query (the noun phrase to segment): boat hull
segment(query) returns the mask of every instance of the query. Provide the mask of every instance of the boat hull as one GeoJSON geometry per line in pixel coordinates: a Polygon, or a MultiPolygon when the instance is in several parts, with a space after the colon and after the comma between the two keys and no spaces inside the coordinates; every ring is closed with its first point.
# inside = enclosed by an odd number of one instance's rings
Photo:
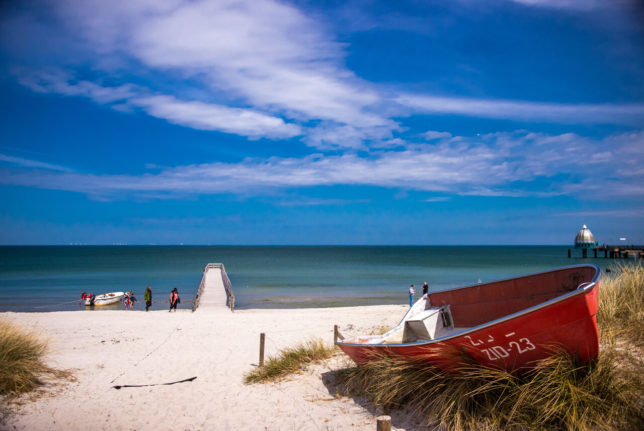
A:
{"type": "Polygon", "coordinates": [[[597,323],[596,319],[598,287],[597,276],[595,276],[592,283],[588,283],[572,292],[565,294],[524,310],[487,323],[455,332],[449,336],[429,341],[395,344],[363,344],[359,338],[337,345],[358,364],[362,364],[382,355],[394,355],[415,359],[425,360],[446,371],[455,370],[461,363],[472,360],[487,366],[506,369],[511,371],[528,368],[536,361],[550,356],[563,349],[583,362],[594,361],[597,357],[599,348],[597,323]]]}
{"type": "MultiPolygon", "coordinates": [[[[102,306],[114,304],[122,301],[124,296],[124,292],[114,292],[98,295],[94,298],[94,306],[102,306]]],[[[91,305],[91,298],[86,298],[84,303],[87,307],[91,305]]]]}

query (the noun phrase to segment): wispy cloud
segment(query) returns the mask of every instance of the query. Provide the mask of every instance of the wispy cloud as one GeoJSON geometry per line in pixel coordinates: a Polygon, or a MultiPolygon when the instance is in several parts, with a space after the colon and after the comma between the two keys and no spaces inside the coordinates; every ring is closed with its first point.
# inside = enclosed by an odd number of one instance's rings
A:
{"type": "MultiPolygon", "coordinates": [[[[79,79],[64,70],[30,70],[25,67],[17,69],[20,82],[35,91],[86,97],[122,110],[128,105],[113,104],[121,100],[130,101],[150,114],[183,126],[238,134],[252,138],[288,138],[302,134],[302,124],[312,120],[326,123],[322,130],[313,127],[305,142],[309,145],[331,147],[355,146],[356,139],[369,140],[375,135],[390,135],[397,123],[378,113],[374,106],[382,102],[382,97],[373,85],[360,79],[344,66],[344,46],[336,42],[320,22],[309,17],[293,6],[270,0],[216,1],[190,1],[172,0],[106,3],[99,0],[73,0],[66,2],[46,2],[40,6],[49,10],[47,28],[56,29],[60,47],[59,60],[64,58],[65,45],[75,47],[75,57],[62,62],[60,67],[69,70],[84,70],[89,63],[93,71],[79,79]],[[332,126],[340,130],[354,129],[354,139],[332,132],[323,141],[319,136],[332,126]],[[192,85],[194,98],[187,98],[180,92],[187,85],[192,85]],[[168,81],[179,85],[159,84],[168,81]]],[[[28,35],[30,28],[43,32],[41,22],[33,16],[18,16],[20,25],[7,26],[28,35]]]]}
{"type": "Polygon", "coordinates": [[[299,126],[286,123],[280,118],[259,113],[252,110],[236,108],[196,101],[181,101],[171,96],[149,96],[131,99],[130,104],[143,108],[150,115],[167,120],[173,123],[203,130],[214,130],[246,136],[252,139],[264,138],[288,138],[299,135],[303,132],[299,126]]]}
{"type": "Polygon", "coordinates": [[[141,91],[134,85],[128,84],[113,86],[104,86],[97,83],[85,80],[76,80],[72,74],[61,69],[51,68],[36,71],[22,68],[18,68],[13,71],[18,77],[18,82],[36,92],[45,93],[52,93],[70,96],[86,97],[100,104],[111,104],[117,102],[127,100],[141,91]]]}
{"type": "Polygon", "coordinates": [[[428,132],[424,132],[421,136],[428,140],[432,140],[448,138],[452,137],[452,134],[448,132],[430,131],[426,131],[428,132]]]}
{"type": "Polygon", "coordinates": [[[235,98],[242,98],[249,104],[265,109],[280,110],[290,117],[305,119],[326,119],[365,126],[379,123],[381,117],[367,112],[363,109],[380,100],[378,94],[342,65],[344,54],[342,45],[334,41],[319,23],[288,4],[267,0],[239,1],[168,1],[107,4],[103,1],[77,0],[56,4],[56,10],[64,23],[74,34],[83,38],[102,55],[119,57],[124,54],[153,70],[170,72],[201,83],[215,91],[225,93],[235,98]]]}
{"type": "Polygon", "coordinates": [[[63,166],[58,165],[34,160],[0,154],[0,163],[4,163],[15,166],[29,168],[33,168],[52,171],[65,172],[75,172],[71,169],[63,166]]]}
{"type": "MultiPolygon", "coordinates": [[[[6,26],[9,38],[33,37],[31,49],[35,52],[46,32],[57,35],[50,56],[57,57],[59,69],[42,68],[37,55],[29,55],[29,40],[22,41],[32,65],[16,69],[19,81],[33,91],[88,98],[117,110],[140,109],[151,115],[185,127],[233,133],[255,139],[263,137],[277,139],[300,136],[303,143],[323,151],[340,149],[359,150],[384,148],[399,145],[399,135],[406,129],[400,123],[412,115],[448,115],[575,124],[602,123],[638,125],[644,121],[644,104],[575,104],[450,97],[404,93],[390,85],[372,83],[360,78],[346,66],[348,46],[337,41],[330,32],[331,26],[291,4],[271,0],[201,1],[167,0],[127,2],[106,2],[99,0],[72,0],[63,2],[42,2],[38,13],[26,9],[6,26]]],[[[583,3],[574,1],[520,0],[526,3],[545,6],[565,5],[572,8],[583,3]]],[[[427,132],[425,139],[444,139],[443,132],[427,132]]]]}
{"type": "Polygon", "coordinates": [[[36,92],[60,94],[69,96],[86,97],[97,103],[109,105],[116,110],[131,110],[135,107],[140,108],[150,115],[179,125],[202,130],[213,130],[245,136],[252,139],[265,138],[276,139],[289,138],[302,134],[300,126],[287,123],[281,118],[265,114],[257,111],[198,101],[189,101],[181,100],[169,95],[155,95],[147,88],[135,85],[108,86],[85,80],[76,79],[73,74],[59,69],[49,69],[42,71],[35,71],[18,69],[19,82],[36,92]]]}
{"type": "Polygon", "coordinates": [[[460,115],[473,117],[527,121],[564,123],[599,123],[640,125],[644,120],[644,104],[572,104],[501,100],[446,97],[440,97],[428,95],[402,94],[395,99],[402,106],[410,108],[415,112],[427,114],[443,114],[460,115]]]}
{"type": "Polygon", "coordinates": [[[603,7],[610,6],[610,3],[626,3],[626,0],[614,0],[610,2],[599,0],[510,0],[510,1],[528,6],[541,7],[557,9],[565,9],[585,11],[597,9],[603,7]]]}
{"type": "Polygon", "coordinates": [[[619,218],[644,217],[644,208],[627,208],[623,209],[617,209],[595,210],[586,210],[565,212],[553,213],[552,216],[569,217],[571,216],[576,217],[617,217],[619,218]]]}
{"type": "Polygon", "coordinates": [[[571,195],[581,198],[608,199],[617,194],[622,197],[641,198],[644,194],[644,173],[625,178],[616,173],[616,166],[624,168],[641,166],[644,157],[632,154],[627,160],[622,157],[624,147],[644,145],[644,133],[614,136],[601,140],[593,140],[572,134],[552,135],[520,131],[513,133],[496,133],[473,138],[458,136],[444,139],[430,145],[413,145],[397,150],[384,150],[364,156],[353,154],[327,156],[320,154],[297,158],[246,159],[238,163],[218,162],[165,169],[156,174],[130,175],[99,175],[53,172],[36,169],[14,169],[0,173],[0,183],[80,192],[97,197],[110,198],[132,194],[152,197],[226,193],[260,195],[276,190],[342,185],[371,186],[467,195],[494,196],[541,196],[547,189],[551,195],[571,195]],[[603,153],[601,158],[592,158],[596,153],[603,153]],[[609,141],[612,148],[606,150],[609,141]]]}
{"type": "Polygon", "coordinates": [[[341,199],[332,199],[310,198],[305,198],[299,197],[291,200],[279,200],[277,205],[285,207],[314,206],[339,206],[343,205],[363,203],[368,203],[372,201],[368,199],[357,199],[353,200],[341,199]]]}

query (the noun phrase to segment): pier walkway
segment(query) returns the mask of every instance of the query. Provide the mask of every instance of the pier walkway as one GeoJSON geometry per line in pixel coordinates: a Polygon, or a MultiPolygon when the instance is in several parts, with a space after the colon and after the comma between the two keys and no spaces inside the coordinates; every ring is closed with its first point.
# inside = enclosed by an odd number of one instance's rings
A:
{"type": "MultiPolygon", "coordinates": [[[[603,252],[604,258],[618,259],[633,258],[637,258],[641,259],[644,258],[644,245],[621,245],[617,246],[609,245],[599,245],[589,248],[581,248],[582,254],[582,258],[588,258],[588,250],[593,251],[593,257],[598,258],[598,252],[603,252]]],[[[568,257],[572,258],[572,251],[569,247],[568,252],[568,257]]]]}
{"type": "Polygon", "coordinates": [[[198,307],[200,310],[228,308],[234,312],[234,296],[231,283],[228,277],[223,263],[208,263],[204,269],[202,278],[194,302],[193,311],[196,311],[198,307]]]}

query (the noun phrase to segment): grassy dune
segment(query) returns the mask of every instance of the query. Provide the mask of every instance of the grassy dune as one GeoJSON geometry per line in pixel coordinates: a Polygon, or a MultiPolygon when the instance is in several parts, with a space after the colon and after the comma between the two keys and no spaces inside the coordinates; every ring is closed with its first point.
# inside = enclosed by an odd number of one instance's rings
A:
{"type": "Polygon", "coordinates": [[[364,366],[342,370],[339,375],[347,393],[354,396],[365,396],[373,403],[387,410],[404,408],[411,410],[429,425],[437,425],[442,429],[468,430],[517,429],[571,429],[575,430],[598,429],[644,429],[644,351],[641,346],[644,339],[644,269],[638,264],[618,265],[609,276],[603,274],[600,284],[600,302],[598,318],[602,343],[598,361],[593,364],[581,364],[566,354],[559,354],[539,362],[531,373],[520,377],[476,364],[463,365],[458,375],[446,375],[426,363],[398,358],[383,357],[364,366]]]}
{"type": "Polygon", "coordinates": [[[321,340],[315,339],[299,345],[293,348],[289,348],[281,350],[276,357],[269,357],[263,367],[259,367],[245,375],[245,383],[263,383],[278,380],[290,374],[296,373],[300,371],[308,364],[330,358],[334,352],[334,347],[328,346],[321,340]]]}

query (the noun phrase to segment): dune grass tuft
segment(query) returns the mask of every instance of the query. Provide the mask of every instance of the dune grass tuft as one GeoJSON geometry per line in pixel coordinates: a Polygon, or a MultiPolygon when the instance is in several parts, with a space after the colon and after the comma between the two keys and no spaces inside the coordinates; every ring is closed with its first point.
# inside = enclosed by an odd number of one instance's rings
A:
{"type": "Polygon", "coordinates": [[[640,347],[644,347],[644,268],[638,261],[634,263],[620,263],[613,265],[609,274],[603,274],[600,280],[598,319],[598,324],[601,330],[636,344],[640,347]]]}
{"type": "Polygon", "coordinates": [[[73,379],[72,372],[57,370],[46,365],[43,360],[47,349],[47,343],[41,340],[37,334],[20,329],[5,321],[0,320],[0,425],[2,425],[12,410],[11,403],[17,396],[31,391],[43,384],[42,377],[46,375],[55,379],[73,379]]]}
{"type": "Polygon", "coordinates": [[[429,425],[437,425],[441,429],[468,430],[515,429],[527,430],[548,429],[644,429],[644,362],[642,348],[644,321],[644,271],[639,264],[619,265],[609,276],[604,275],[600,281],[598,322],[603,336],[598,362],[591,364],[581,364],[565,352],[559,353],[538,362],[530,373],[520,376],[474,363],[463,364],[456,374],[446,374],[425,362],[397,357],[381,357],[364,365],[339,371],[338,376],[348,395],[366,397],[374,404],[388,411],[402,408],[408,409],[429,425]]]}
{"type": "Polygon", "coordinates": [[[0,395],[15,395],[33,390],[40,384],[39,376],[46,373],[53,371],[41,361],[46,350],[46,343],[42,341],[33,333],[27,332],[12,325],[5,321],[0,320],[0,395]]]}
{"type": "Polygon", "coordinates": [[[335,352],[334,347],[326,345],[322,340],[314,339],[294,347],[280,350],[276,357],[269,357],[263,367],[259,367],[245,375],[245,383],[263,383],[271,381],[276,381],[290,374],[296,373],[302,370],[307,364],[317,362],[331,357],[335,352]]]}

